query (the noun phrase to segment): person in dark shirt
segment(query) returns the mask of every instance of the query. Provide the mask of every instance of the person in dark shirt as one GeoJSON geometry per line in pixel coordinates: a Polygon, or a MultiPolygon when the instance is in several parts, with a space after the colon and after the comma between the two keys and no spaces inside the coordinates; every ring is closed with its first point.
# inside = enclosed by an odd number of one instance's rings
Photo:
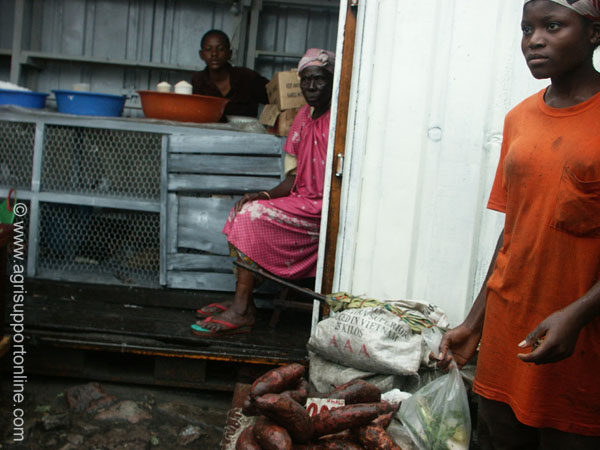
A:
{"type": "Polygon", "coordinates": [[[228,36],[222,30],[210,30],[204,34],[201,40],[200,58],[206,63],[206,67],[203,71],[197,72],[192,76],[191,83],[193,87],[193,94],[221,97],[229,99],[225,109],[224,115],[236,115],[257,117],[259,104],[267,104],[268,100],[265,86],[270,81],[253,70],[242,67],[234,67],[229,63],[232,53],[228,36]]]}

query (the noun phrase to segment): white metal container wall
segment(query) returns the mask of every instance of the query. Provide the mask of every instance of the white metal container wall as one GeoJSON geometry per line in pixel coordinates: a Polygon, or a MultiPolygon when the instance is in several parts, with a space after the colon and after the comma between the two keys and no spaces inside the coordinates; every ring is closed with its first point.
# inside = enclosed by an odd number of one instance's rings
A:
{"type": "Polygon", "coordinates": [[[458,324],[464,317],[485,276],[505,216],[485,209],[500,151],[504,115],[518,102],[549,83],[532,79],[520,53],[520,23],[523,0],[432,0],[420,2],[405,0],[380,0],[360,3],[343,191],[341,228],[336,259],[335,288],[384,299],[399,298],[421,299],[437,304],[445,310],[453,324],[458,324]]]}

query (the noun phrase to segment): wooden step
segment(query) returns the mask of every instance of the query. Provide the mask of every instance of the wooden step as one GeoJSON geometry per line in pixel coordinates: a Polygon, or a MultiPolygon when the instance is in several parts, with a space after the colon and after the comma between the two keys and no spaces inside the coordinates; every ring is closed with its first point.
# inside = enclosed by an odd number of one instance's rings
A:
{"type": "MultiPolygon", "coordinates": [[[[232,389],[243,373],[253,373],[268,367],[294,362],[306,363],[308,356],[306,346],[310,333],[311,311],[283,311],[277,328],[268,327],[273,309],[259,308],[252,333],[215,338],[199,338],[191,333],[190,325],[196,321],[195,309],[225,297],[216,297],[210,292],[187,294],[181,291],[129,288],[26,280],[28,294],[25,300],[25,331],[28,372],[105,380],[222,389],[232,389]]],[[[10,305],[7,305],[6,318],[10,312],[10,305]]]]}

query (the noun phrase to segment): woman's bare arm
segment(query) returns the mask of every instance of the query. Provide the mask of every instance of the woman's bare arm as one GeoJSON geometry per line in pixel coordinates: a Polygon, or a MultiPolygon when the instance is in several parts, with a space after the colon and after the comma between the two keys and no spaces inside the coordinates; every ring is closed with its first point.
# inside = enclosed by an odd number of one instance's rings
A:
{"type": "Polygon", "coordinates": [[[269,199],[283,197],[290,194],[294,184],[296,176],[291,174],[290,174],[277,186],[269,190],[252,193],[246,193],[235,205],[234,209],[236,214],[240,211],[245,203],[260,199],[269,199]]]}

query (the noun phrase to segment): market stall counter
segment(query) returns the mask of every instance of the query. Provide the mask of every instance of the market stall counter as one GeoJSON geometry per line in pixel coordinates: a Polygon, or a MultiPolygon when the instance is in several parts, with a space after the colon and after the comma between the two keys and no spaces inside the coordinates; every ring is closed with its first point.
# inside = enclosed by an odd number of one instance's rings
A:
{"type": "Polygon", "coordinates": [[[3,105],[0,109],[0,157],[2,168],[0,175],[0,196],[6,196],[11,188],[15,188],[19,199],[28,204],[29,212],[26,218],[29,235],[27,276],[31,277],[132,286],[233,290],[233,281],[226,240],[221,235],[222,226],[237,197],[244,193],[277,185],[283,172],[282,151],[283,139],[269,134],[242,131],[233,124],[192,124],[148,119],[114,118],[68,115],[3,105]]]}
{"type": "Polygon", "coordinates": [[[135,348],[138,353],[164,353],[168,357],[179,355],[198,360],[240,360],[275,364],[305,358],[310,323],[279,353],[273,350],[278,339],[269,340],[268,331],[224,344],[202,343],[202,353],[197,349],[199,340],[189,335],[190,311],[212,301],[220,300],[234,290],[235,280],[226,240],[220,232],[231,207],[242,193],[273,187],[280,182],[283,171],[282,148],[284,139],[251,127],[248,123],[200,124],[173,122],[141,118],[95,117],[64,114],[3,105],[0,109],[0,197],[6,197],[10,189],[16,189],[18,198],[28,209],[22,219],[27,239],[27,278],[32,285],[27,300],[27,336],[43,339],[44,344],[77,342],[77,346],[111,351],[135,348]],[[134,344],[123,335],[143,340],[134,344]],[[94,339],[84,339],[84,333],[93,333],[94,339]],[[69,302],[65,292],[72,292],[73,301],[69,302]]]}

